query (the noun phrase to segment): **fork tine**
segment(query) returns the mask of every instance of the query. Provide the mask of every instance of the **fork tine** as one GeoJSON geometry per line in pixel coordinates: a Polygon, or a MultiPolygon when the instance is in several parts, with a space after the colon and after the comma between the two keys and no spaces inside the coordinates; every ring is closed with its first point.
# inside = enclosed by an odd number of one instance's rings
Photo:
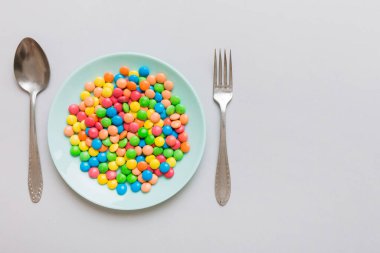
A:
{"type": "Polygon", "coordinates": [[[216,49],[214,49],[214,65],[213,80],[213,87],[216,88],[217,86],[217,56],[216,49]]]}
{"type": "Polygon", "coordinates": [[[232,89],[233,88],[232,69],[232,56],[231,51],[230,49],[229,64],[229,78],[228,87],[232,89]]]}
{"type": "Polygon", "coordinates": [[[226,88],[227,88],[227,60],[226,51],[224,48],[224,69],[223,76],[224,74],[223,83],[223,87],[226,88]]]}
{"type": "Polygon", "coordinates": [[[219,74],[218,72],[219,76],[218,83],[218,87],[222,87],[222,60],[221,53],[221,49],[219,49],[219,74]]]}

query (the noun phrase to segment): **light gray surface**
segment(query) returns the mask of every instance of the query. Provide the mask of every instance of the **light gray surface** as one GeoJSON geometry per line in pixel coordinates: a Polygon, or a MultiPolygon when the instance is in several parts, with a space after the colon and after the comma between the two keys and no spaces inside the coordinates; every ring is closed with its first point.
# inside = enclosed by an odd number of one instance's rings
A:
{"type": "Polygon", "coordinates": [[[113,1],[89,0],[85,1],[1,1],[0,5],[0,75],[2,79],[0,98],[1,111],[0,140],[1,167],[0,202],[0,252],[108,252],[112,250],[166,252],[345,252],[378,252],[380,244],[380,116],[380,64],[379,1],[329,0],[251,1],[113,1]],[[207,147],[202,164],[192,181],[176,197],[157,207],[133,213],[116,212],[100,208],[82,199],[66,186],[53,166],[47,147],[47,115],[53,98],[63,81],[76,67],[98,56],[119,51],[136,51],[159,57],[178,68],[190,81],[201,98],[207,118],[207,147]],[[52,73],[50,87],[39,96],[37,104],[38,131],[44,182],[42,201],[36,205],[30,201],[27,188],[28,128],[28,97],[15,84],[12,68],[14,52],[19,41],[26,36],[32,36],[41,44],[50,60],[52,73]],[[227,114],[229,154],[232,178],[232,196],[227,206],[220,209],[214,198],[213,185],[217,153],[218,123],[218,109],[212,100],[211,90],[212,51],[214,47],[233,48],[235,92],[227,114]]]}

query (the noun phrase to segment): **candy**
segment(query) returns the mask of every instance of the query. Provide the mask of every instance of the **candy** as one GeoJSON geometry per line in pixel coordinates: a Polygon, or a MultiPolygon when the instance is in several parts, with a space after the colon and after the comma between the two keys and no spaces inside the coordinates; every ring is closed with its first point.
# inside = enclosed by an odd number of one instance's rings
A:
{"type": "Polygon", "coordinates": [[[87,173],[89,178],[96,179],[100,185],[105,185],[112,190],[116,189],[117,195],[125,195],[129,184],[131,191],[148,193],[161,175],[170,178],[174,176],[174,169],[178,161],[182,160],[186,153],[190,151],[190,146],[185,128],[189,121],[185,106],[181,103],[181,99],[173,93],[174,83],[168,79],[164,73],[151,74],[148,66],[142,66],[137,70],[131,70],[126,66],[121,66],[118,73],[107,72],[91,81],[84,83],[84,89],[80,94],[78,104],[72,104],[68,106],[67,125],[64,129],[64,135],[69,138],[71,155],[80,159],[80,170],[87,173]]]}

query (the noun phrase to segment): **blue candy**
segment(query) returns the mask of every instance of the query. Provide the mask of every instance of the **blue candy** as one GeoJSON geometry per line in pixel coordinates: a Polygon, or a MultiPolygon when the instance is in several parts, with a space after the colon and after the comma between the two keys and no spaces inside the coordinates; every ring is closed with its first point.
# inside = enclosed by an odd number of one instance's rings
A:
{"type": "Polygon", "coordinates": [[[127,191],[127,185],[125,184],[118,184],[116,188],[116,190],[119,196],[120,195],[124,195],[127,191]]]}
{"type": "Polygon", "coordinates": [[[176,138],[178,138],[178,133],[174,131],[170,134],[172,135],[176,138]]]}
{"type": "Polygon", "coordinates": [[[98,161],[97,157],[91,157],[88,162],[91,167],[97,167],[99,165],[99,161],[98,161]]]}
{"type": "Polygon", "coordinates": [[[159,168],[162,173],[166,173],[170,170],[170,166],[167,162],[163,162],[163,164],[162,162],[159,168]]]}
{"type": "Polygon", "coordinates": [[[145,160],[144,156],[140,156],[142,155],[139,156],[138,155],[135,159],[137,163],[142,161],[146,161],[145,160]]]}
{"type": "Polygon", "coordinates": [[[116,125],[114,126],[119,126],[123,124],[123,120],[120,116],[116,115],[117,116],[112,117],[112,124],[116,125]]]}
{"type": "Polygon", "coordinates": [[[137,181],[136,181],[130,185],[130,187],[133,193],[134,192],[139,192],[141,188],[141,183],[137,181]]]}
{"type": "Polygon", "coordinates": [[[92,142],[92,146],[95,150],[99,150],[102,146],[102,141],[100,139],[96,138],[97,139],[93,139],[92,142]]]}
{"type": "Polygon", "coordinates": [[[98,154],[97,159],[100,163],[105,162],[107,161],[107,157],[105,152],[102,152],[98,154]]]}
{"type": "Polygon", "coordinates": [[[107,107],[106,113],[107,117],[111,118],[115,116],[116,114],[117,116],[117,110],[113,107],[109,107],[108,109],[107,107]]]}
{"type": "Polygon", "coordinates": [[[86,172],[88,172],[91,167],[89,163],[87,162],[81,162],[80,167],[81,171],[86,172]]]}
{"type": "Polygon", "coordinates": [[[141,139],[139,143],[140,148],[141,147],[144,147],[146,144],[145,140],[141,139]]]}
{"type": "Polygon", "coordinates": [[[89,134],[89,129],[91,128],[87,127],[85,131],[85,132],[87,136],[89,135],[88,132],[89,134]]]}
{"type": "Polygon", "coordinates": [[[161,102],[163,98],[161,94],[158,92],[156,92],[155,95],[154,99],[158,102],[161,102]]]}
{"type": "Polygon", "coordinates": [[[130,77],[129,75],[129,79],[128,77],[129,81],[133,82],[137,84],[139,83],[139,77],[135,75],[131,75],[130,77]]]}
{"type": "Polygon", "coordinates": [[[169,148],[169,147],[166,142],[165,142],[162,148],[164,149],[169,148]]]}
{"type": "Polygon", "coordinates": [[[164,105],[161,103],[156,103],[155,107],[154,105],[154,110],[158,113],[162,113],[165,109],[164,105]]]}
{"type": "Polygon", "coordinates": [[[144,170],[142,173],[142,176],[143,180],[148,181],[150,181],[151,180],[153,176],[152,172],[148,170],[144,170]]]}
{"type": "Polygon", "coordinates": [[[146,66],[141,66],[138,71],[140,76],[142,77],[146,77],[148,76],[150,72],[148,67],[146,66]]]}
{"type": "Polygon", "coordinates": [[[118,128],[118,134],[119,134],[124,131],[124,127],[122,123],[121,125],[120,125],[116,128],[118,128]]]}

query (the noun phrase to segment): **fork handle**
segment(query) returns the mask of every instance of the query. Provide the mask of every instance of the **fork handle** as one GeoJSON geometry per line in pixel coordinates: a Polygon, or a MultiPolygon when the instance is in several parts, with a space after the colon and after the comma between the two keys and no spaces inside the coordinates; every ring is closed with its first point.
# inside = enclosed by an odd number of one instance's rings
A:
{"type": "Polygon", "coordinates": [[[222,206],[226,205],[229,199],[231,192],[231,183],[229,167],[227,150],[226,139],[226,108],[221,107],[220,130],[220,137],[219,150],[217,166],[216,170],[215,183],[215,196],[218,203],[222,206]]]}
{"type": "Polygon", "coordinates": [[[29,192],[32,202],[36,203],[40,201],[42,192],[43,185],[41,168],[38,147],[36,130],[35,113],[35,106],[36,102],[37,92],[32,92],[30,96],[30,125],[29,148],[29,159],[28,182],[29,192]]]}

